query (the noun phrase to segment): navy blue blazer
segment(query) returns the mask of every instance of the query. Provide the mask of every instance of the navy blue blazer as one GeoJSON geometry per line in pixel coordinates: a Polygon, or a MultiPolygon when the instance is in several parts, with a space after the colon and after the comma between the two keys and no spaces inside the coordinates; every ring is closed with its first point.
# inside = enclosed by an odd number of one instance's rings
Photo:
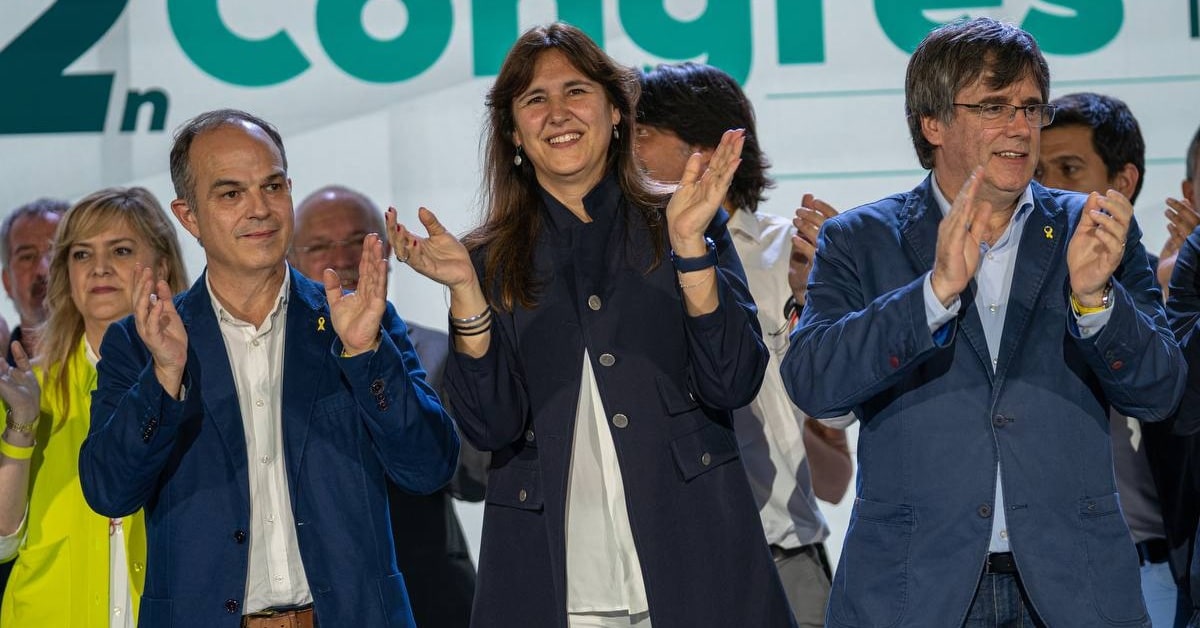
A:
{"type": "Polygon", "coordinates": [[[973,296],[975,282],[963,293],[960,313],[935,340],[926,322],[922,279],[933,267],[940,214],[928,179],[914,190],[850,211],[824,223],[804,312],[782,367],[785,384],[799,408],[817,417],[834,417],[853,410],[860,419],[858,493],[826,616],[829,626],[959,626],[964,621],[988,552],[997,463],[1001,465],[1009,539],[1021,577],[1038,614],[1050,627],[1148,626],[1139,581],[1138,560],[1119,507],[1109,440],[1108,406],[1144,421],[1162,420],[1172,411],[1183,389],[1182,356],[1169,331],[1136,224],[1130,226],[1124,259],[1114,276],[1112,316],[1102,330],[1086,340],[1080,337],[1070,310],[1066,252],[1086,197],[1032,185],[1034,205],[1020,241],[1001,344],[994,372],[973,296]]]}
{"type": "Polygon", "coordinates": [[[1172,568],[1178,582],[1186,587],[1194,609],[1200,606],[1200,558],[1196,554],[1200,547],[1196,540],[1200,518],[1200,335],[1196,324],[1200,319],[1200,231],[1193,231],[1181,246],[1170,282],[1167,309],[1169,321],[1184,354],[1188,367],[1186,388],[1174,420],[1174,435],[1169,448],[1165,448],[1164,463],[1177,473],[1160,484],[1160,495],[1167,532],[1172,551],[1172,568]]]}
{"type": "Polygon", "coordinates": [[[565,507],[585,348],[590,358],[622,472],[630,522],[655,628],[792,626],[794,621],[769,552],[732,429],[730,410],[749,403],[759,388],[767,359],[752,301],[721,212],[708,233],[717,244],[719,308],[699,318],[686,315],[675,271],[668,260],[651,269],[653,242],[637,208],[627,203],[610,176],[583,200],[595,222],[585,226],[548,195],[542,207],[542,231],[534,244],[534,264],[541,287],[537,307],[495,313],[488,353],[478,360],[452,351],[446,370],[446,390],[465,438],[492,454],[472,625],[478,628],[561,628],[566,626],[565,507]],[[584,233],[611,222],[606,241],[584,233]]]}
{"type": "MultiPolygon", "coordinates": [[[[438,490],[454,473],[458,448],[454,426],[426,381],[402,321],[389,304],[382,323],[381,345],[375,352],[343,359],[322,286],[292,270],[285,333],[282,421],[289,490],[300,550],[318,621],[329,626],[413,627],[404,581],[397,569],[390,528],[386,485],[388,478],[415,494],[438,490]]],[[[203,274],[190,290],[176,297],[175,305],[187,329],[189,344],[182,402],[167,396],[155,378],[152,361],[130,317],[110,326],[102,345],[97,391],[93,395],[91,428],[80,453],[80,482],[89,505],[100,514],[117,518],[145,508],[148,543],[148,562],[139,626],[239,627],[246,584],[250,514],[247,452],[237,394],[218,324],[203,274]]]]}

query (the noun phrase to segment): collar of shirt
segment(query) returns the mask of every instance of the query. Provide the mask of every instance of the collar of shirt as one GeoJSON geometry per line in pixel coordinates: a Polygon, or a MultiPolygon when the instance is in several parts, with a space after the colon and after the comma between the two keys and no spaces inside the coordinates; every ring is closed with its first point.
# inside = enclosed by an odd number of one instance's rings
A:
{"type": "Polygon", "coordinates": [[[754,242],[760,242],[762,239],[762,226],[756,213],[746,210],[730,210],[730,217],[728,223],[728,229],[732,234],[745,236],[754,242]]]}
{"type": "MultiPolygon", "coordinates": [[[[623,193],[615,175],[609,171],[602,179],[583,199],[585,209],[594,222],[607,223],[616,212],[617,202],[623,193]]],[[[539,186],[539,192],[547,211],[551,225],[555,230],[564,231],[587,224],[581,221],[560,201],[547,191],[539,186]]]]}
{"type": "MultiPolygon", "coordinates": [[[[262,328],[255,331],[265,332],[270,330],[274,320],[286,302],[289,293],[291,280],[291,268],[287,266],[275,305],[263,322],[262,328]]],[[[231,325],[248,325],[250,324],[237,318],[227,311],[216,297],[209,278],[206,273],[205,277],[206,287],[210,296],[210,301],[220,324],[231,325]]]]}
{"type": "MultiPolygon", "coordinates": [[[[991,246],[981,242],[981,251],[1002,249],[1014,240],[1014,235],[1020,230],[1013,227],[1023,225],[1031,211],[1033,204],[1032,187],[1028,183],[1017,201],[1018,209],[1014,213],[1001,237],[991,246]]],[[[947,215],[952,206],[951,202],[943,195],[937,182],[936,175],[931,172],[930,183],[935,200],[943,217],[947,215]]]]}

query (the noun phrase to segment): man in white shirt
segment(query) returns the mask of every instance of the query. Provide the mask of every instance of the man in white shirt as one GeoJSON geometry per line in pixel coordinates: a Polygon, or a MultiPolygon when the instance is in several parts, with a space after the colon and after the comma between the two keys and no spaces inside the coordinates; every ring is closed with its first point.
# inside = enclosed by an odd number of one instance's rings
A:
{"type": "Polygon", "coordinates": [[[178,130],[171,154],[171,173],[178,197],[171,206],[181,225],[205,247],[207,270],[189,291],[173,300],[168,286],[146,269],[134,293],[133,316],[111,327],[102,347],[90,432],[80,454],[80,480],[85,497],[96,511],[115,518],[145,508],[148,539],[147,577],[139,617],[142,625],[247,627],[341,625],[413,627],[403,576],[397,571],[389,522],[386,480],[412,493],[437,491],[454,473],[459,445],[454,426],[426,381],[403,323],[386,301],[387,266],[378,234],[366,235],[356,291],[344,294],[336,272],[326,269],[321,287],[286,264],[294,223],[286,158],[281,138],[272,125],[243,111],[221,110],[199,115],[178,130]]]}
{"type": "Polygon", "coordinates": [[[747,131],[740,164],[723,205],[731,214],[729,229],[746,274],[770,354],[769,363],[760,392],[752,403],[734,412],[735,431],[768,542],[799,626],[822,626],[831,581],[823,543],[830,533],[816,501],[817,497],[836,503],[845,493],[853,470],[844,433],[811,421],[786,397],[778,367],[787,349],[790,332],[802,306],[818,228],[825,218],[836,214],[832,207],[807,195],[792,224],[784,218],[756,211],[766,189],[774,185],[766,173],[769,165],[758,143],[752,106],[734,79],[715,67],[696,63],[664,64],[643,75],[635,151],[652,178],[665,182],[678,183],[690,154],[697,152],[710,157],[726,128],[743,128],[747,131]]]}

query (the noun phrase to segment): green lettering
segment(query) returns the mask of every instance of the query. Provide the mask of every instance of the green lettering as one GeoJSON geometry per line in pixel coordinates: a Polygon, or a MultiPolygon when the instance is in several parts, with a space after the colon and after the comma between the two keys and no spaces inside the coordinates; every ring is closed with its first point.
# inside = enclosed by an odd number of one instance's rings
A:
{"type": "Polygon", "coordinates": [[[1053,0],[1055,4],[1075,14],[1070,16],[1050,14],[1036,7],[1032,8],[1021,26],[1033,35],[1045,54],[1078,55],[1093,52],[1102,48],[1113,40],[1119,32],[1123,23],[1123,0],[1053,0]]]}
{"type": "Polygon", "coordinates": [[[252,87],[268,86],[284,82],[304,72],[311,65],[287,33],[280,31],[263,40],[247,40],[229,31],[221,19],[217,0],[168,0],[167,6],[170,25],[182,50],[198,68],[216,78],[231,84],[252,87]]]}
{"type": "Polygon", "coordinates": [[[453,28],[453,11],[449,0],[404,0],[408,13],[408,23],[403,33],[389,41],[379,41],[365,32],[362,20],[363,7],[371,0],[319,0],[317,7],[317,31],[323,47],[332,61],[347,73],[365,81],[380,83],[390,83],[408,80],[429,69],[446,50],[453,28]]]}
{"type": "Polygon", "coordinates": [[[778,58],[780,64],[824,63],[825,58],[823,7],[821,0],[777,0],[777,24],[778,58]]]}
{"type": "MultiPolygon", "coordinates": [[[[910,55],[930,31],[943,24],[926,19],[923,12],[930,10],[944,10],[960,8],[968,1],[972,8],[994,8],[1003,6],[1003,0],[875,0],[874,4],[878,21],[885,34],[893,44],[910,55]]],[[[963,8],[963,18],[968,16],[967,10],[963,8]]]]}
{"type": "MultiPolygon", "coordinates": [[[[519,36],[518,0],[475,0],[471,2],[472,12],[473,54],[473,70],[475,76],[493,76],[497,74],[510,48],[519,36]]],[[[602,47],[604,43],[603,4],[601,0],[560,0],[557,4],[559,19],[580,28],[602,47]]]]}
{"type": "Polygon", "coordinates": [[[633,41],[643,49],[657,56],[672,59],[691,59],[707,53],[707,63],[721,68],[738,81],[744,83],[749,74],[752,52],[751,19],[749,0],[709,0],[703,13],[693,20],[682,22],[667,14],[663,1],[637,0],[624,0],[619,2],[619,13],[622,25],[633,41]]]}

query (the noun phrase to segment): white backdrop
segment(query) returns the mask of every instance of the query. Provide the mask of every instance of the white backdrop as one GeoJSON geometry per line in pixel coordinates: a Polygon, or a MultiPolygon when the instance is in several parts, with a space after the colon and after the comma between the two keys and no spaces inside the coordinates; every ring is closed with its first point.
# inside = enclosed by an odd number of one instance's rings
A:
{"type": "MultiPolygon", "coordinates": [[[[806,191],[846,209],[913,186],[922,178],[903,119],[903,76],[908,52],[899,45],[919,39],[923,26],[965,15],[988,15],[1027,25],[1049,54],[1053,96],[1086,89],[1126,99],[1141,123],[1147,146],[1147,176],[1137,211],[1151,252],[1164,242],[1163,198],[1179,195],[1185,148],[1200,121],[1200,53],[1195,0],[842,0],[561,0],[89,0],[8,0],[0,10],[0,82],[0,213],[41,195],[75,199],[102,186],[139,184],[150,188],[165,203],[173,197],[167,170],[170,131],[197,112],[227,106],[247,109],[277,124],[285,138],[296,200],[328,182],[358,188],[413,224],[417,206],[428,205],[456,232],[476,225],[482,100],[503,50],[524,28],[565,16],[586,25],[615,58],[634,67],[685,59],[712,61],[741,79],[757,110],[760,137],[779,184],[761,210],[788,216],[806,191]],[[97,73],[112,75],[108,97],[86,99],[75,83],[55,84],[63,67],[68,77],[97,73]],[[52,111],[65,108],[95,115],[95,129],[85,132],[30,132],[56,129],[52,111]],[[165,96],[156,124],[151,106],[142,107],[134,125],[125,122],[129,91],[165,96]],[[77,7],[104,5],[117,17],[105,20],[77,7]],[[82,53],[65,59],[63,49],[82,53]]],[[[391,297],[402,314],[422,324],[445,328],[445,297],[437,286],[400,267],[392,276],[391,297]]],[[[828,511],[836,531],[830,552],[836,557],[850,501],[828,511]]],[[[202,270],[202,251],[181,229],[193,278],[202,270]]],[[[463,516],[470,535],[477,541],[481,507],[466,504],[463,516]]],[[[12,304],[0,298],[0,314],[15,322],[12,304]]]]}

